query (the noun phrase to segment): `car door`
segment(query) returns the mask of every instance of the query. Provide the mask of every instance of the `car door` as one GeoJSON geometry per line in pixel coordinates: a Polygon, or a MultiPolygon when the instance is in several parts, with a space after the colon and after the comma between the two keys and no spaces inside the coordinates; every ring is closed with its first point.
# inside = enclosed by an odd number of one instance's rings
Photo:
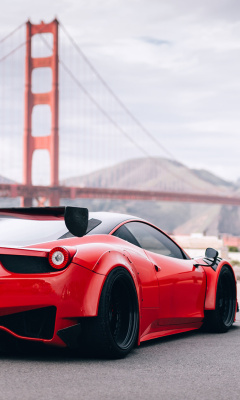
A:
{"type": "Polygon", "coordinates": [[[144,250],[139,244],[136,239],[126,227],[129,224],[125,224],[120,226],[113,234],[115,236],[124,240],[129,243],[133,244],[134,246],[130,246],[126,244],[124,253],[128,258],[130,262],[134,264],[141,282],[141,288],[142,292],[141,305],[144,308],[152,308],[159,309],[159,298],[158,281],[155,268],[144,250]]]}
{"type": "Polygon", "coordinates": [[[206,278],[204,270],[200,267],[196,268],[193,264],[193,262],[180,248],[174,241],[162,232],[151,225],[141,222],[130,222],[125,225],[127,228],[136,239],[139,244],[144,250],[150,262],[155,266],[159,289],[159,305],[158,322],[159,326],[178,325],[200,322],[204,316],[204,304],[206,288],[206,278]]]}
{"type": "Polygon", "coordinates": [[[156,270],[146,253],[141,247],[137,241],[127,228],[123,224],[112,234],[115,236],[125,241],[125,248],[124,253],[137,272],[140,283],[140,307],[141,311],[140,320],[140,336],[145,335],[155,330],[151,327],[158,325],[159,303],[159,288],[157,274],[156,270]]]}

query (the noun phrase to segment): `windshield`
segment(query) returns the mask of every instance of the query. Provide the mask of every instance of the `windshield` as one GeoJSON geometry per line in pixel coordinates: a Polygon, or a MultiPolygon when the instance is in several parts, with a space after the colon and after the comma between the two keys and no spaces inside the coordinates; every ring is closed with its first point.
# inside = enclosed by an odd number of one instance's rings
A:
{"type": "MultiPolygon", "coordinates": [[[[0,217],[0,246],[2,247],[6,246],[7,247],[20,247],[43,242],[51,241],[63,238],[72,237],[74,236],[67,230],[64,220],[44,220],[26,219],[13,217],[0,217]]],[[[101,224],[101,220],[91,219],[88,221],[88,225],[87,234],[93,234],[94,228],[100,224],[101,224]]]]}

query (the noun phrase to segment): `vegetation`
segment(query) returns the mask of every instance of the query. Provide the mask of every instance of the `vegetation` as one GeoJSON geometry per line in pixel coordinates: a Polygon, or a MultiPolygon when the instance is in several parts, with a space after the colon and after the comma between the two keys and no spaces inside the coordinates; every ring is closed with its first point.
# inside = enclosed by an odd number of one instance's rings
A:
{"type": "Polygon", "coordinates": [[[230,263],[232,266],[240,266],[240,261],[236,260],[231,260],[230,263]]]}
{"type": "Polygon", "coordinates": [[[228,246],[228,251],[231,252],[238,252],[239,250],[237,246],[228,246]]]}

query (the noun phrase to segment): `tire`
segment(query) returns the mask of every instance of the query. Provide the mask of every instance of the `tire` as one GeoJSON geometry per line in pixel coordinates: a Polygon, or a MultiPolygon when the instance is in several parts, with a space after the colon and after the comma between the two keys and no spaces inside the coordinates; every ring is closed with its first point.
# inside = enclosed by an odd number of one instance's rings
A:
{"type": "Polygon", "coordinates": [[[101,295],[97,317],[89,318],[85,320],[84,333],[82,340],[82,346],[85,350],[85,354],[90,350],[91,354],[103,356],[109,358],[123,358],[131,351],[137,342],[139,325],[138,299],[134,283],[129,273],[123,267],[119,267],[112,270],[105,282],[101,295]]]}
{"type": "Polygon", "coordinates": [[[206,325],[210,330],[215,332],[222,333],[227,332],[232,325],[234,321],[236,306],[236,289],[235,280],[232,272],[227,266],[223,266],[220,272],[218,280],[216,298],[216,306],[214,311],[208,311],[206,314],[206,325]]]}

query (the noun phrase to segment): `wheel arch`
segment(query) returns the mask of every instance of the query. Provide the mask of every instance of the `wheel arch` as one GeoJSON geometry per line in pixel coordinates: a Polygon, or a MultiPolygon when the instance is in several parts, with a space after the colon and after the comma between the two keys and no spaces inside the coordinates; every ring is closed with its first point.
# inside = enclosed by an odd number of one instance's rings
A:
{"type": "Polygon", "coordinates": [[[206,294],[205,299],[205,303],[204,310],[214,310],[216,305],[216,298],[218,279],[221,271],[224,266],[225,266],[229,269],[233,276],[235,281],[235,287],[236,299],[237,297],[237,292],[236,279],[233,268],[232,267],[227,261],[223,260],[222,260],[215,271],[210,267],[203,267],[205,271],[207,280],[206,294]]]}
{"type": "Polygon", "coordinates": [[[101,289],[99,292],[98,298],[96,315],[98,315],[99,304],[103,288],[107,279],[109,275],[114,269],[119,268],[124,268],[129,274],[133,282],[136,292],[138,303],[139,321],[138,344],[140,344],[140,337],[139,337],[141,325],[141,309],[142,289],[141,282],[139,278],[138,272],[137,272],[135,267],[126,254],[113,250],[109,250],[102,255],[94,267],[93,271],[99,274],[106,275],[102,283],[101,289]]]}

